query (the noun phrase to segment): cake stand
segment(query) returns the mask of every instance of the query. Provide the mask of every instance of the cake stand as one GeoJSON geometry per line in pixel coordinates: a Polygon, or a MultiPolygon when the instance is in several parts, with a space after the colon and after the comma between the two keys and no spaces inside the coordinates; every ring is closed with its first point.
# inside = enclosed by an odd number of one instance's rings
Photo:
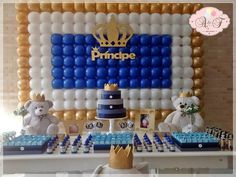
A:
{"type": "Polygon", "coordinates": [[[109,120],[109,133],[114,133],[115,129],[115,120],[122,120],[128,118],[127,116],[118,118],[100,118],[96,116],[95,119],[100,120],[109,120]]]}

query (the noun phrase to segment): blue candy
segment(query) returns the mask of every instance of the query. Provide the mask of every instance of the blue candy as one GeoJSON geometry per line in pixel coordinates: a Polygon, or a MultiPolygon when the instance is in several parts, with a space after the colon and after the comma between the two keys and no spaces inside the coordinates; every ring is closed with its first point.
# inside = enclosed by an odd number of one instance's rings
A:
{"type": "Polygon", "coordinates": [[[51,39],[51,43],[55,45],[61,45],[62,43],[62,35],[58,34],[52,34],[51,39]]]}
{"type": "Polygon", "coordinates": [[[74,47],[71,45],[65,45],[63,48],[63,54],[67,56],[73,56],[74,54],[74,47]]]}
{"type": "Polygon", "coordinates": [[[64,66],[71,67],[75,66],[74,65],[74,59],[75,58],[68,56],[64,58],[64,66]]]}
{"type": "Polygon", "coordinates": [[[63,83],[64,88],[69,89],[71,89],[75,87],[75,84],[74,79],[65,79],[63,83]]]}
{"type": "MultiPolygon", "coordinates": [[[[92,67],[88,67],[87,69],[86,67],[86,77],[89,78],[95,78],[96,76],[96,68],[92,67]]],[[[96,85],[96,84],[95,83],[95,85],[96,85]]]]}
{"type": "Polygon", "coordinates": [[[97,77],[100,78],[106,78],[108,73],[107,69],[102,67],[98,67],[100,68],[97,68],[97,77]]]}
{"type": "Polygon", "coordinates": [[[59,67],[54,67],[56,68],[53,68],[51,72],[53,73],[51,73],[54,78],[57,79],[62,79],[63,77],[63,69],[59,67]]]}
{"type": "Polygon", "coordinates": [[[74,44],[74,35],[70,34],[64,34],[63,37],[63,43],[67,45],[71,45],[74,44]]]}
{"type": "Polygon", "coordinates": [[[85,41],[85,36],[81,34],[77,34],[76,36],[75,34],[75,43],[79,45],[84,45],[85,41]]]}
{"type": "Polygon", "coordinates": [[[78,89],[82,89],[86,87],[86,83],[84,79],[77,79],[75,82],[75,87],[78,89]]]}
{"type": "Polygon", "coordinates": [[[52,83],[52,87],[55,89],[59,89],[63,88],[63,80],[61,79],[53,79],[52,83]]]}
{"type": "Polygon", "coordinates": [[[79,56],[75,58],[75,65],[78,66],[85,66],[86,64],[86,58],[81,56],[79,56]]]}
{"type": "Polygon", "coordinates": [[[96,79],[88,79],[86,82],[86,87],[89,88],[96,88],[97,84],[97,83],[96,79]]]}
{"type": "Polygon", "coordinates": [[[64,61],[62,56],[54,56],[53,58],[52,56],[52,61],[51,62],[53,66],[58,67],[64,66],[63,65],[64,61]]]}
{"type": "Polygon", "coordinates": [[[63,54],[63,50],[62,46],[58,45],[54,45],[53,47],[52,45],[51,51],[53,55],[57,55],[61,56],[63,54]]]}
{"type": "Polygon", "coordinates": [[[74,69],[70,67],[66,67],[64,70],[64,77],[67,78],[73,78],[74,76],[74,69]]]}
{"type": "Polygon", "coordinates": [[[85,49],[83,45],[77,45],[74,49],[74,53],[79,56],[84,56],[85,54],[85,49]]]}

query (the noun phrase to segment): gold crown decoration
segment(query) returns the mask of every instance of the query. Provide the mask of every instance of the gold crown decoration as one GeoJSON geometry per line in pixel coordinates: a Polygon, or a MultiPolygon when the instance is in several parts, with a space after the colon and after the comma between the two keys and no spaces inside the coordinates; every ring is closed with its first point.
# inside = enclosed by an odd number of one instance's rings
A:
{"type": "Polygon", "coordinates": [[[99,24],[94,28],[93,33],[92,33],[94,37],[99,43],[101,47],[125,47],[128,41],[132,36],[133,34],[133,30],[129,25],[123,24],[119,24],[117,23],[114,15],[112,15],[110,20],[108,23],[104,24],[99,24]]]}
{"type": "Polygon", "coordinates": [[[109,91],[113,91],[118,90],[118,84],[105,84],[104,86],[104,90],[109,91]]]}
{"type": "Polygon", "coordinates": [[[179,95],[179,97],[191,97],[193,95],[189,92],[181,92],[179,95]]]}
{"type": "Polygon", "coordinates": [[[43,95],[39,94],[33,94],[33,96],[32,100],[35,101],[41,102],[45,101],[45,96],[42,94],[43,95]]]}
{"type": "Polygon", "coordinates": [[[120,147],[119,145],[115,147],[113,145],[110,150],[109,163],[109,167],[116,169],[129,169],[133,168],[133,151],[131,146],[129,145],[125,147],[127,148],[120,147]]]}

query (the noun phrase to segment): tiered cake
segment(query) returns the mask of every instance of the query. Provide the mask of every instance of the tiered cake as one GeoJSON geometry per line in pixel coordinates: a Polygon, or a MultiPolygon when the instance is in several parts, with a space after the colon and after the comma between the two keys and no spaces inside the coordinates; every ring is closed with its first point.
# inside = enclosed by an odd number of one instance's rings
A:
{"type": "Polygon", "coordinates": [[[122,91],[118,90],[118,85],[116,84],[105,84],[104,86],[104,90],[102,90],[100,95],[98,99],[97,108],[97,117],[103,119],[101,118],[107,119],[111,118],[114,119],[118,118],[122,118],[126,117],[126,110],[123,106],[123,99],[121,99],[121,92],[122,91]]]}

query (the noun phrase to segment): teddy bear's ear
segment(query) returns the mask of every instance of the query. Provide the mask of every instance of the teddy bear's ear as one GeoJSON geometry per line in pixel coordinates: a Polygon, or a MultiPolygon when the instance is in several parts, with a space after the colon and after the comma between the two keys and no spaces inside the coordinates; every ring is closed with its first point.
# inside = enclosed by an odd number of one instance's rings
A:
{"type": "Polygon", "coordinates": [[[28,100],[24,105],[24,106],[27,110],[32,102],[32,100],[28,100]]]}
{"type": "Polygon", "coordinates": [[[174,96],[171,98],[172,102],[174,102],[178,97],[179,96],[174,96]]]}
{"type": "Polygon", "coordinates": [[[193,96],[191,97],[195,105],[199,105],[199,98],[195,96],[193,96]]]}
{"type": "Polygon", "coordinates": [[[49,107],[50,109],[53,105],[53,102],[49,100],[45,101],[48,102],[49,107]]]}

